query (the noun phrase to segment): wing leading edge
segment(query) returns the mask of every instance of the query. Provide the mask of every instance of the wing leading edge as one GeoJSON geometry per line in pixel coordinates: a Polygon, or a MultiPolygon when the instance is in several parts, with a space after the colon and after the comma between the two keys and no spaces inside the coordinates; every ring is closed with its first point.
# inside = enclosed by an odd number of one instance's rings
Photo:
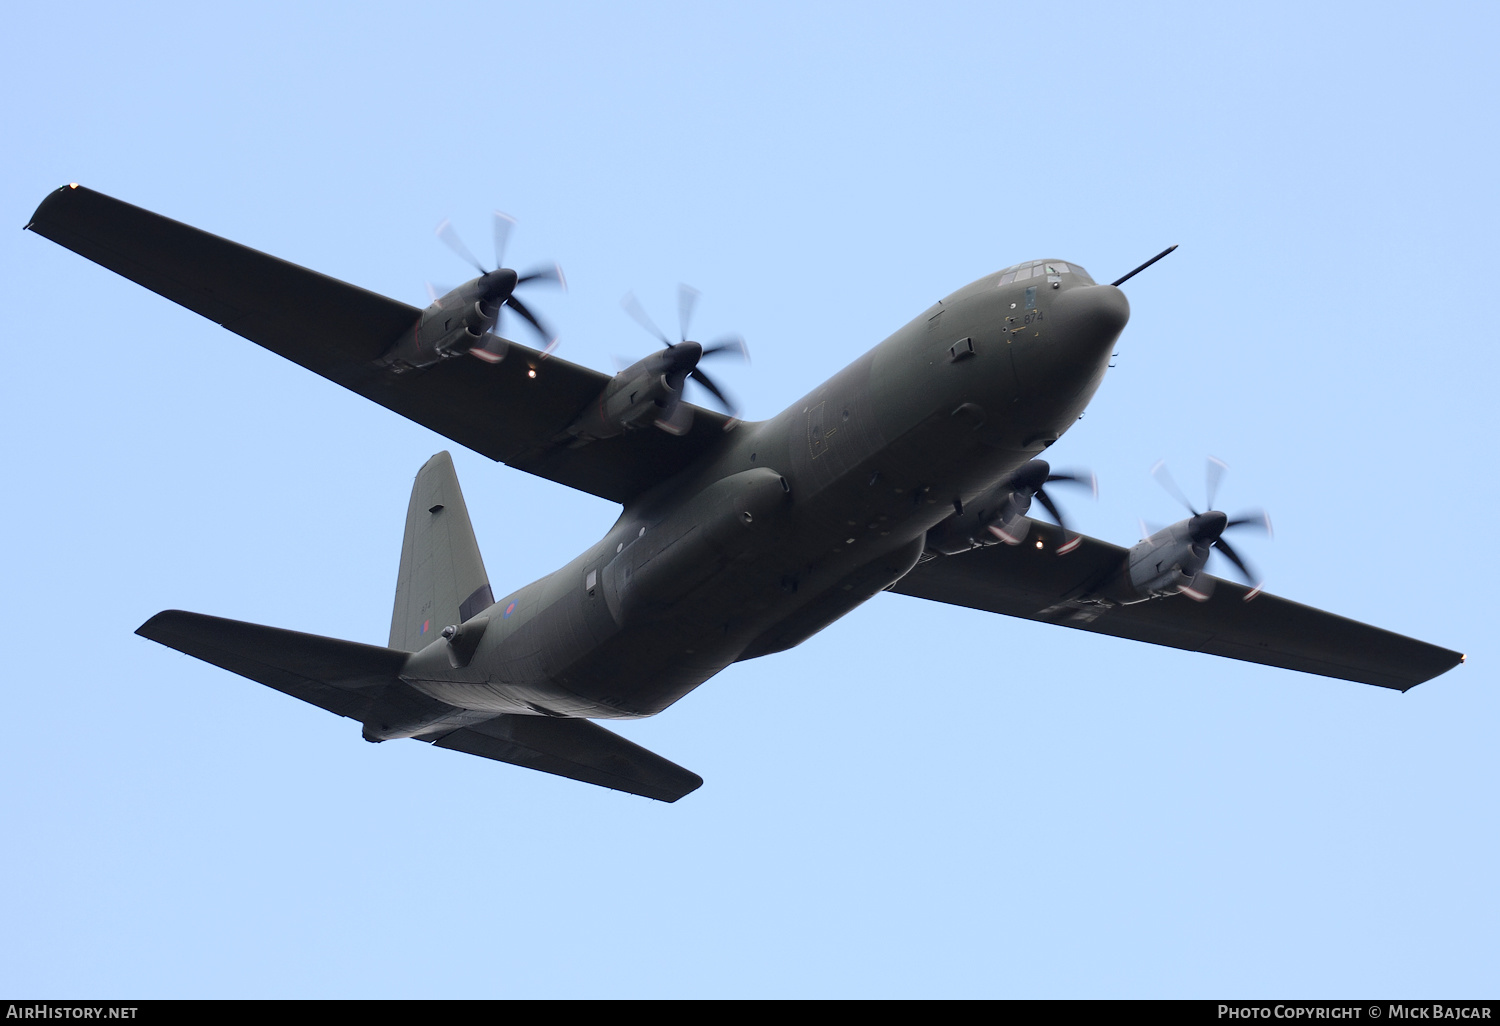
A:
{"type": "Polygon", "coordinates": [[[1200,604],[1181,595],[1126,605],[1100,603],[1092,593],[1125,562],[1127,549],[1085,536],[1076,551],[1060,558],[1054,551],[1064,538],[1052,525],[1034,523],[1031,539],[1019,546],[997,545],[923,562],[890,589],[902,594],[1104,634],[1405,691],[1452,668],[1464,659],[1459,653],[1262,592],[1251,602],[1242,601],[1249,589],[1217,578],[1212,598],[1200,604]],[[1041,550],[1030,540],[1040,537],[1041,550]]]}
{"type": "Polygon", "coordinates": [[[728,417],[695,407],[693,428],[681,437],[644,429],[572,449],[556,438],[609,383],[609,376],[513,343],[508,358],[495,365],[472,359],[449,360],[420,372],[397,375],[373,364],[403,332],[412,330],[423,311],[79,186],[67,185],[53,192],[40,204],[27,228],[213,321],[255,343],[494,460],[622,504],[692,464],[721,440],[728,417]]]}

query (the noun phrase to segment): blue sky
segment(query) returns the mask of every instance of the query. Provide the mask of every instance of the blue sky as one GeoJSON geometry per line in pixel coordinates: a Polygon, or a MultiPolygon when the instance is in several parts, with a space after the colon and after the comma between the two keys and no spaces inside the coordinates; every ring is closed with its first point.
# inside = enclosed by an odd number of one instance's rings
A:
{"type": "Polygon", "coordinates": [[[754,419],[772,415],[949,292],[1016,260],[1057,256],[1109,281],[1172,242],[1182,249],[1126,287],[1134,310],[1117,362],[1086,415],[1050,455],[1100,474],[1101,499],[1068,503],[1082,530],[1122,543],[1180,513],[1146,473],[1162,457],[1194,497],[1209,453],[1230,464],[1220,505],[1270,509],[1277,537],[1244,541],[1273,592],[1469,653],[1469,664],[1406,695],[883,595],[794,651],[731,668],[662,715],[621,731],[704,776],[704,788],[672,807],[410,743],[363,744],[357,726],[132,635],[158,609],[183,608],[373,643],[385,640],[410,479],[433,451],[452,449],[496,593],[550,572],[610,526],[614,507],[471,454],[27,232],[0,235],[12,357],[0,384],[10,550],[0,603],[14,634],[4,694],[1,992],[42,996],[1484,996],[1500,982],[1493,539],[1496,415],[1493,13],[1486,5],[935,5],[346,5],[123,8],[85,3],[5,11],[3,200],[17,228],[49,190],[71,180],[413,304],[466,270],[432,235],[446,216],[482,254],[492,208],[515,215],[511,262],[562,261],[571,291],[538,299],[572,360],[604,369],[653,345],[617,306],[629,289],[669,328],[679,280],[703,290],[698,327],[745,334],[755,362],[721,373],[754,419]]]}

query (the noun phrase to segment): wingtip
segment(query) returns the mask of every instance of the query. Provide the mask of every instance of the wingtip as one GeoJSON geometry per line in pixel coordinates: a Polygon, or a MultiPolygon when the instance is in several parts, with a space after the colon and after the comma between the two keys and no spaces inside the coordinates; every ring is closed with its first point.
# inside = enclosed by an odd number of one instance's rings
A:
{"type": "Polygon", "coordinates": [[[175,616],[183,616],[185,611],[173,609],[169,609],[158,612],[140,625],[134,632],[138,636],[155,641],[159,639],[155,636],[159,633],[158,627],[165,621],[175,616]]]}
{"type": "Polygon", "coordinates": [[[674,803],[701,788],[704,782],[702,778],[696,774],[689,773],[690,779],[696,781],[671,797],[665,797],[657,799],[669,804],[674,803]]]}
{"type": "Polygon", "coordinates": [[[36,231],[36,225],[40,216],[47,207],[49,203],[59,196],[81,188],[78,182],[70,182],[53,190],[46,195],[38,206],[31,218],[22,229],[36,231]]]}

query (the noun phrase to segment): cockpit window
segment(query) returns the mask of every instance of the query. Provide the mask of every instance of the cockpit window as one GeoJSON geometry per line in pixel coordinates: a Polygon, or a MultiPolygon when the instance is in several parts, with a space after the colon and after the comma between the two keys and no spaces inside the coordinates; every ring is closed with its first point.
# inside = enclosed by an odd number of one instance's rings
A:
{"type": "Polygon", "coordinates": [[[1000,275],[997,286],[1003,286],[1037,277],[1051,277],[1066,274],[1075,274],[1085,282],[1093,284],[1093,280],[1083,268],[1063,262],[1038,260],[1016,265],[1006,269],[1000,275]]]}

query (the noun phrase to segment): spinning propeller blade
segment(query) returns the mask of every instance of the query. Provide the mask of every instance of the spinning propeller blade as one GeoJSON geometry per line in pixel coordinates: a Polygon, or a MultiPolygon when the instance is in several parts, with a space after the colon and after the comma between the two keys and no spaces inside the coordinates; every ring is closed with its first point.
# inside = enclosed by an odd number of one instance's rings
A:
{"type": "MultiPolygon", "coordinates": [[[[1231,528],[1246,526],[1260,529],[1271,535],[1271,520],[1263,510],[1251,510],[1232,519],[1214,509],[1217,490],[1228,467],[1223,461],[1211,456],[1206,460],[1205,483],[1208,511],[1200,514],[1177,486],[1162,460],[1151,468],[1151,473],[1162,487],[1193,514],[1192,524],[1194,545],[1206,545],[1230,561],[1250,589],[1243,600],[1250,601],[1262,591],[1263,580],[1222,536],[1231,528]]],[[[1212,593],[1211,578],[1200,572],[1190,586],[1183,589],[1183,593],[1204,602],[1212,593]]]]}
{"type": "Polygon", "coordinates": [[[1026,520],[1033,499],[1040,503],[1064,533],[1065,542],[1055,550],[1061,556],[1073,551],[1082,543],[1082,536],[1072,530],[1058,505],[1047,492],[1046,485],[1059,482],[1088,487],[1097,499],[1097,479],[1091,471],[1053,473],[1045,460],[1032,460],[1017,470],[1001,485],[1002,493],[1009,491],[988,527],[990,533],[1010,545],[1021,545],[1029,531],[1026,520]]]}
{"type": "Polygon", "coordinates": [[[487,271],[463,242],[448,219],[444,219],[437,228],[436,233],[441,240],[457,255],[463,260],[475,268],[481,275],[487,271]]]}
{"type": "MultiPolygon", "coordinates": [[[[689,327],[701,292],[683,283],[679,287],[678,296],[680,338],[678,342],[671,341],[646,312],[633,293],[628,293],[621,299],[621,306],[630,317],[669,350],[688,344],[697,352],[696,357],[690,357],[691,350],[678,350],[685,359],[692,359],[683,381],[691,380],[711,394],[725,412],[736,421],[738,417],[738,407],[725,390],[697,365],[704,358],[726,354],[739,356],[748,361],[748,348],[740,336],[725,336],[709,346],[703,346],[689,338],[689,327]]],[[[657,425],[665,430],[672,430],[666,425],[677,423],[672,418],[675,414],[675,407],[673,414],[657,421],[657,425]]]]}
{"type": "MultiPolygon", "coordinates": [[[[500,321],[507,306],[521,317],[540,337],[544,345],[543,356],[550,355],[556,348],[560,338],[511,291],[500,303],[494,314],[493,331],[487,331],[482,342],[468,350],[473,355],[487,362],[500,362],[508,346],[500,333],[500,321]]],[[[480,262],[462,240],[449,220],[445,219],[437,228],[436,234],[458,256],[477,270],[481,276],[493,273],[480,262]]],[[[493,212],[492,229],[496,269],[503,268],[508,239],[516,223],[514,218],[498,210],[493,212]]],[[[566,288],[566,282],[559,264],[539,267],[515,278],[515,288],[531,282],[554,283],[566,288]]],[[[440,302],[433,286],[429,283],[428,290],[433,302],[440,302]]]]}

